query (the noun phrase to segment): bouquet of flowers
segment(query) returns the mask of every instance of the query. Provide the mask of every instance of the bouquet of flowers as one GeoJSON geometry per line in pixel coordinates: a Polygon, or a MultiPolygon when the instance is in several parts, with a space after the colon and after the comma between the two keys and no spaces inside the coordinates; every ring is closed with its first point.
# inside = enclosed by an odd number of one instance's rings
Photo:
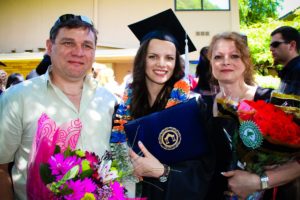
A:
{"type": "Polygon", "coordinates": [[[30,200],[40,199],[38,200],[59,199],[94,199],[115,200],[124,199],[124,188],[115,180],[119,179],[117,170],[112,165],[111,154],[107,152],[101,159],[93,153],[76,150],[76,146],[82,127],[82,122],[78,119],[71,120],[58,126],[55,121],[50,118],[47,114],[43,113],[38,120],[37,133],[35,134],[29,158],[28,165],[26,189],[27,191],[27,198],[30,200]]]}
{"type": "Polygon", "coordinates": [[[237,149],[238,159],[244,163],[246,170],[260,174],[264,171],[264,166],[283,163],[299,156],[300,148],[300,126],[296,122],[294,114],[288,114],[273,104],[267,103],[264,101],[252,101],[244,100],[238,105],[237,114],[240,121],[239,134],[237,145],[237,149]]]}
{"type": "Polygon", "coordinates": [[[40,174],[43,181],[47,187],[53,194],[53,199],[65,199],[80,200],[84,199],[119,200],[125,199],[124,194],[124,189],[116,179],[118,175],[117,169],[111,167],[112,162],[111,155],[108,151],[101,159],[93,153],[79,150],[72,150],[68,148],[63,152],[61,152],[60,147],[56,146],[55,152],[49,159],[47,163],[42,163],[40,167],[40,174]]]}

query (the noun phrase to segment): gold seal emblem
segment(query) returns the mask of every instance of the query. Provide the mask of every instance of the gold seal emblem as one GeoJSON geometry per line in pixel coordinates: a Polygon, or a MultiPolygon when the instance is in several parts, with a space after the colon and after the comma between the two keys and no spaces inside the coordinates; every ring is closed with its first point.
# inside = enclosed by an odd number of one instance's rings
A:
{"type": "Polygon", "coordinates": [[[173,127],[166,127],[160,132],[158,140],[161,147],[166,150],[173,150],[177,148],[181,142],[181,135],[178,129],[177,129],[173,127]]]}

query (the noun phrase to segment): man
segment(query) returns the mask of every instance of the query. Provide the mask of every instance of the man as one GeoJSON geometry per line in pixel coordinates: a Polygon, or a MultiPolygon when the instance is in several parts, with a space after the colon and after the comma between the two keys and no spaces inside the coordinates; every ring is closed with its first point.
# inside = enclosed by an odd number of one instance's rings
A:
{"type": "Polygon", "coordinates": [[[28,80],[13,87],[2,95],[0,102],[0,192],[1,199],[13,199],[12,186],[13,181],[15,199],[26,199],[26,188],[27,168],[28,158],[37,126],[37,122],[40,116],[45,113],[59,125],[74,119],[79,119],[82,124],[81,132],[76,147],[85,150],[92,151],[101,156],[105,151],[109,149],[109,143],[112,120],[112,116],[116,102],[115,96],[103,88],[97,88],[97,82],[87,75],[94,61],[97,41],[97,33],[91,21],[87,17],[68,14],[60,17],[55,23],[50,32],[50,37],[46,42],[48,54],[51,58],[52,65],[45,74],[34,79],[28,80]],[[14,162],[12,170],[12,181],[9,176],[8,163],[14,162]]]}
{"type": "Polygon", "coordinates": [[[283,26],[274,30],[271,34],[271,41],[270,48],[274,60],[274,64],[280,64],[284,65],[283,69],[280,71],[279,76],[282,82],[283,88],[282,92],[287,93],[291,93],[300,95],[300,58],[299,54],[300,46],[300,34],[295,28],[287,26],[283,26]]]}

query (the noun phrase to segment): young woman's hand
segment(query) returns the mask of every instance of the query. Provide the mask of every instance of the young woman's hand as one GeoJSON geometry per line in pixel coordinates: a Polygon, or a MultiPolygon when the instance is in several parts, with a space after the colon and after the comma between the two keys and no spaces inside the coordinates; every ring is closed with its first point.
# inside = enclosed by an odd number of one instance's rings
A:
{"type": "Polygon", "coordinates": [[[142,143],[142,142],[139,141],[138,144],[140,149],[144,156],[140,156],[137,154],[132,150],[130,150],[130,154],[131,160],[133,164],[134,168],[134,175],[138,177],[152,177],[159,178],[164,172],[164,168],[163,164],[150,153],[142,143]]]}

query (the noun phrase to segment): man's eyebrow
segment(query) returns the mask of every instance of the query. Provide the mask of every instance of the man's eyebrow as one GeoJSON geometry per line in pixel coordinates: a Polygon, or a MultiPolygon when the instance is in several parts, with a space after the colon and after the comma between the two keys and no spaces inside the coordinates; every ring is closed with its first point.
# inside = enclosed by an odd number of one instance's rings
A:
{"type": "Polygon", "coordinates": [[[60,41],[74,41],[74,39],[65,37],[63,38],[61,38],[60,41]]]}

